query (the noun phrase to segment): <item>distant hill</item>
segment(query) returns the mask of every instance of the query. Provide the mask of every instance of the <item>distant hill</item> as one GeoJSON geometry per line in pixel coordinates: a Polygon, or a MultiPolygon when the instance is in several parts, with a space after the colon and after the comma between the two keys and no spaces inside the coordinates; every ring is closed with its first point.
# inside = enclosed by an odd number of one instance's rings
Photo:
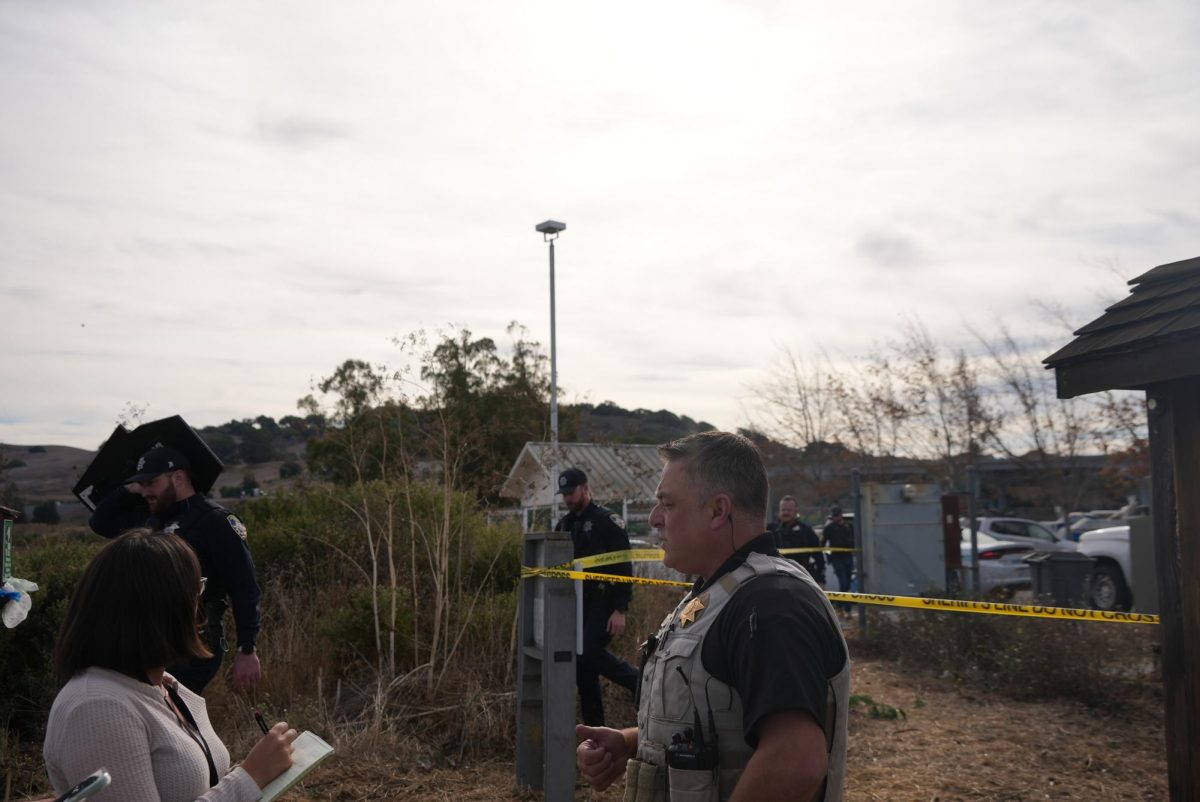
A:
{"type": "Polygon", "coordinates": [[[667,410],[654,411],[643,409],[625,410],[609,400],[597,405],[588,404],[566,405],[563,409],[569,424],[575,428],[575,433],[564,438],[580,442],[661,444],[696,432],[714,429],[711,424],[675,414],[667,410]]]}
{"type": "MultiPolygon", "coordinates": [[[[319,430],[320,421],[288,415],[277,421],[267,415],[198,429],[199,433],[226,466],[211,495],[221,499],[223,488],[239,489],[249,475],[266,494],[288,487],[295,479],[280,479],[280,468],[289,462],[293,471],[304,464],[306,442],[319,430]]],[[[63,522],[84,522],[87,516],[85,508],[71,495],[71,488],[95,455],[95,451],[65,446],[0,444],[0,504],[25,507],[48,501],[59,501],[63,522]]],[[[710,424],[664,410],[625,409],[608,400],[600,404],[563,405],[560,409],[563,440],[604,443],[663,443],[696,432],[715,428],[710,424]]]]}
{"type": "Polygon", "coordinates": [[[45,445],[25,446],[0,444],[7,465],[3,475],[4,483],[13,482],[17,484],[24,499],[29,502],[70,497],[70,489],[94,456],[94,451],[66,446],[45,445]],[[64,482],[64,477],[71,477],[64,482]]]}

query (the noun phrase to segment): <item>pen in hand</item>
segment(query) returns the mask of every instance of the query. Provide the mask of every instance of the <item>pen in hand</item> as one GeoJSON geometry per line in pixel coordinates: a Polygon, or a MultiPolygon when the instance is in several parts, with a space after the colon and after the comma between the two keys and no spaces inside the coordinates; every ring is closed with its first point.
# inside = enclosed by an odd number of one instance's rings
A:
{"type": "Polygon", "coordinates": [[[269,728],[263,715],[260,710],[254,710],[254,717],[263,734],[267,734],[269,732],[269,728]]]}

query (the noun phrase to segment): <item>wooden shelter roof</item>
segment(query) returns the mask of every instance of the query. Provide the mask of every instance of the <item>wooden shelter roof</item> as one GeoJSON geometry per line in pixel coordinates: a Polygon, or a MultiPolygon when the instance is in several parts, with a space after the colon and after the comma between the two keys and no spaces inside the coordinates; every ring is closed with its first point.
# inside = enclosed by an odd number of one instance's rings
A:
{"type": "Polygon", "coordinates": [[[1067,398],[1100,390],[1142,388],[1152,384],[1200,374],[1200,257],[1159,266],[1129,281],[1132,288],[1130,295],[1107,309],[1101,316],[1075,332],[1076,339],[1044,360],[1047,367],[1056,370],[1058,397],[1067,398]]]}
{"type": "MultiPolygon", "coordinates": [[[[656,445],[633,444],[559,443],[557,471],[570,467],[582,468],[587,475],[592,496],[601,503],[625,500],[633,502],[653,502],[662,465],[656,445]]],[[[547,466],[553,455],[550,442],[529,442],[524,446],[500,491],[502,497],[519,499],[523,507],[552,504],[557,486],[557,476],[550,477],[547,466]]]]}

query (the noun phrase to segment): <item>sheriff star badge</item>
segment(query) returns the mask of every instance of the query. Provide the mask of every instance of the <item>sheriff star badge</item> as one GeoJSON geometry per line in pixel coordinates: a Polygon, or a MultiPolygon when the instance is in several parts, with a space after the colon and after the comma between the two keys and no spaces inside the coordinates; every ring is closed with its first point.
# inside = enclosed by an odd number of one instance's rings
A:
{"type": "Polygon", "coordinates": [[[679,618],[680,627],[686,627],[690,624],[695,622],[699,614],[706,608],[705,600],[707,593],[703,596],[697,597],[691,600],[683,609],[679,618]]]}

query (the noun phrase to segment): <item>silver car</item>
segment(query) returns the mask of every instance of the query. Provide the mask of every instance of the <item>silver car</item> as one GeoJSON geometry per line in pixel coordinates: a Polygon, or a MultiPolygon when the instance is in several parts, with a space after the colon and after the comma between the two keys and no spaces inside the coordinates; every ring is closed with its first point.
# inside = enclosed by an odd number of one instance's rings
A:
{"type": "MultiPolygon", "coordinates": [[[[1011,598],[1014,592],[1031,588],[1031,569],[1022,559],[1034,550],[1027,544],[999,540],[979,531],[977,538],[979,558],[980,590],[978,594],[968,593],[982,597],[994,597],[1011,598]]],[[[964,529],[964,538],[961,544],[962,570],[962,586],[969,592],[972,584],[970,531],[964,529]]]]}
{"type": "MultiPolygon", "coordinates": [[[[1022,543],[1037,551],[1074,551],[1077,547],[1073,541],[1060,537],[1039,522],[1015,517],[978,517],[978,530],[1000,540],[1016,543],[1022,543]]],[[[969,539],[969,519],[963,518],[961,522],[965,539],[969,539]]]]}

